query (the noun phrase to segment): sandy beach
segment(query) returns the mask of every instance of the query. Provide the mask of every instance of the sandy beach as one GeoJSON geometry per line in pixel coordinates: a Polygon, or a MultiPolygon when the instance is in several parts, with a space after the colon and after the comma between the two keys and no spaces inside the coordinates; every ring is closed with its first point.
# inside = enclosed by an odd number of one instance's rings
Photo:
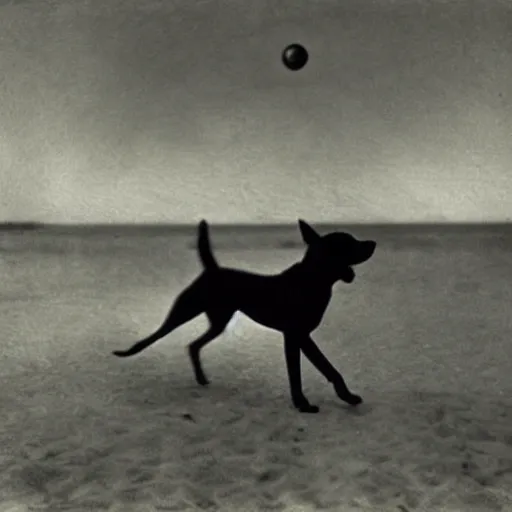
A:
{"type": "MultiPolygon", "coordinates": [[[[374,260],[361,268],[354,285],[337,285],[326,319],[313,336],[350,385],[366,402],[354,410],[339,401],[331,387],[306,363],[303,368],[306,395],[321,408],[318,415],[302,415],[291,408],[280,336],[240,316],[228,332],[204,351],[204,367],[212,383],[205,389],[197,387],[184,347],[207,325],[203,318],[188,324],[132,360],[119,360],[109,354],[115,349],[126,347],[158,327],[176,294],[197,274],[200,265],[192,249],[194,233],[65,234],[44,231],[0,233],[0,318],[3,332],[0,378],[0,512],[51,511],[266,511],[303,510],[424,512],[435,511],[503,511],[512,509],[512,344],[510,235],[483,233],[457,236],[438,234],[374,235],[380,245],[374,260]]],[[[301,256],[296,228],[266,236],[264,231],[246,240],[212,230],[214,250],[221,263],[264,272],[279,271],[301,256]]]]}

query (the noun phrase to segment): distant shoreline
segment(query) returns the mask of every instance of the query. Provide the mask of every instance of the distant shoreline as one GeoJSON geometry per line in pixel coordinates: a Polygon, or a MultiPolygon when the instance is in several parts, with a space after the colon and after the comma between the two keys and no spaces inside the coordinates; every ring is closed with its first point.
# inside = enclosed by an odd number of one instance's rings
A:
{"type": "MultiPolygon", "coordinates": [[[[431,233],[464,233],[487,232],[512,233],[512,222],[473,223],[342,223],[311,223],[321,231],[343,230],[374,231],[385,232],[390,234],[431,233]]],[[[107,233],[160,232],[164,233],[177,232],[189,233],[197,228],[197,223],[185,224],[160,223],[150,224],[138,224],[132,223],[120,224],[49,224],[37,222],[5,222],[0,224],[0,232],[14,232],[41,231],[59,233],[107,233]]],[[[211,229],[217,231],[240,232],[265,232],[286,231],[296,228],[296,223],[258,224],[221,224],[211,223],[211,229]]]]}
{"type": "MultiPolygon", "coordinates": [[[[161,240],[180,240],[188,250],[196,251],[197,225],[193,224],[91,224],[87,225],[28,223],[0,223],[0,253],[21,251],[25,250],[53,252],[74,251],[85,245],[90,251],[94,247],[110,248],[119,247],[132,248],[136,246],[145,247],[151,241],[158,244],[161,240]]],[[[434,247],[455,248],[469,247],[475,249],[497,247],[509,252],[512,248],[512,223],[471,224],[339,224],[311,223],[322,234],[334,231],[346,231],[362,239],[376,239],[384,246],[395,249],[416,248],[428,249],[434,247]]],[[[211,234],[216,250],[251,250],[260,249],[285,250],[303,247],[297,223],[267,225],[241,225],[211,224],[211,234]]]]}

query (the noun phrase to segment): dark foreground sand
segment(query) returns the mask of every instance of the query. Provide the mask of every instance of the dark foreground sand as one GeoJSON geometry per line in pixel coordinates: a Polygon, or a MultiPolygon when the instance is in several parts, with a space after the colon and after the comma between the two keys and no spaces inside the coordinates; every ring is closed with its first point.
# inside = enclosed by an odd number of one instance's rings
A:
{"type": "MultiPolygon", "coordinates": [[[[158,326],[175,294],[198,272],[198,260],[190,248],[190,233],[134,232],[114,237],[106,233],[61,233],[45,230],[30,233],[0,232],[0,320],[3,334],[0,369],[0,512],[38,510],[60,511],[313,510],[365,511],[512,511],[512,257],[512,237],[505,233],[373,233],[380,245],[374,260],[362,268],[353,286],[338,285],[325,321],[314,335],[320,346],[344,374],[350,386],[365,398],[365,405],[353,410],[338,401],[333,391],[308,364],[303,364],[306,393],[322,409],[318,415],[299,415],[290,405],[280,338],[243,317],[221,338],[205,349],[204,364],[213,385],[203,390],[196,385],[183,347],[206,326],[203,318],[191,323],[134,359],[120,360],[110,355],[111,350],[127,346],[158,326]]],[[[245,236],[212,231],[220,262],[272,273],[300,257],[296,229],[245,236]]]]}

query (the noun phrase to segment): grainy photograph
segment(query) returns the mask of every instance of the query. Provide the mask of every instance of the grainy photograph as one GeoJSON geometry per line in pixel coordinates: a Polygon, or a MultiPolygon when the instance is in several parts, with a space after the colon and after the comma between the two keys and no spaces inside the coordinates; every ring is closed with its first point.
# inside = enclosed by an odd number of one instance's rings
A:
{"type": "Polygon", "coordinates": [[[0,281],[0,512],[171,512],[211,511],[472,512],[512,510],[512,17],[512,4],[503,0],[253,0],[0,0],[0,281]]]}

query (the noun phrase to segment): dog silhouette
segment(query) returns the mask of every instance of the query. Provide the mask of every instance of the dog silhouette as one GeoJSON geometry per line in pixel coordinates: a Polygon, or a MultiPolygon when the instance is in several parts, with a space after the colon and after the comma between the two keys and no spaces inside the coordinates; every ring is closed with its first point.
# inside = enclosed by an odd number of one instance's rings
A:
{"type": "Polygon", "coordinates": [[[302,260],[278,274],[264,275],[220,266],[212,253],[207,222],[203,220],[199,223],[197,248],[204,270],[176,299],[166,319],[154,333],[125,350],[117,350],[112,353],[121,358],[135,355],[190,320],[203,313],[207,316],[211,327],[204,334],[189,344],[188,350],[197,383],[204,386],[209,383],[202,367],[200,356],[201,349],[220,335],[225,329],[235,312],[240,311],[257,323],[283,334],[285,356],[292,403],[300,412],[315,413],[319,411],[318,407],[309,403],[303,392],[301,372],[301,352],[333,386],[339,398],[351,405],[359,405],[363,399],[349,390],[342,375],[325,357],[311,337],[311,333],[318,327],[331,299],[333,286],[338,280],[350,284],[355,278],[354,266],[369,260],[375,252],[376,242],[372,240],[359,240],[347,233],[335,232],[322,236],[303,220],[298,221],[301,234],[307,248],[302,260]]]}

